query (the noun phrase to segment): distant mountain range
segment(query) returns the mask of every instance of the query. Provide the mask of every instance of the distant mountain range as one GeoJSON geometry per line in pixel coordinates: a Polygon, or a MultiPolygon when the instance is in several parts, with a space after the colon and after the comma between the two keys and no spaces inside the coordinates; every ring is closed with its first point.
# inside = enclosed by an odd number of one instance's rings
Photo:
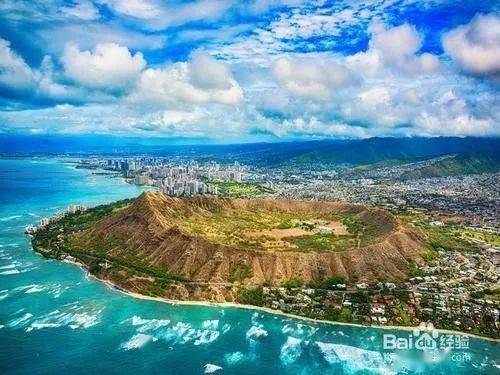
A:
{"type": "Polygon", "coordinates": [[[303,143],[294,148],[281,146],[277,146],[271,154],[266,156],[266,160],[271,164],[292,163],[300,165],[331,164],[342,164],[359,165],[376,163],[387,160],[402,159],[429,158],[449,154],[457,154],[474,152],[479,153],[487,153],[497,158],[500,154],[500,138],[472,138],[441,137],[437,138],[373,138],[361,140],[325,141],[303,143]]]}
{"type": "Polygon", "coordinates": [[[175,138],[149,138],[83,135],[74,136],[46,135],[33,136],[17,135],[0,135],[0,155],[66,154],[76,155],[133,155],[146,154],[156,156],[183,156],[209,160],[235,160],[245,163],[262,166],[291,166],[313,168],[321,168],[339,165],[357,166],[396,160],[423,159],[452,154],[461,155],[415,173],[423,176],[440,175],[452,175],[458,173],[473,173],[498,170],[498,161],[500,157],[500,138],[452,137],[443,137],[427,138],[423,137],[403,138],[376,138],[349,140],[327,140],[272,143],[254,143],[223,145],[210,144],[200,145],[179,144],[190,140],[175,138]]]}

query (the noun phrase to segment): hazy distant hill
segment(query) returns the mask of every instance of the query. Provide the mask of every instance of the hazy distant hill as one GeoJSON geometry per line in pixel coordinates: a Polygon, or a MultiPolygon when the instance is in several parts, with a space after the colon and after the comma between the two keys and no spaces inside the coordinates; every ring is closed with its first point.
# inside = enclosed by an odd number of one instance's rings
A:
{"type": "Polygon", "coordinates": [[[421,137],[409,138],[376,138],[349,140],[325,140],[270,143],[251,143],[226,145],[210,144],[209,140],[200,146],[200,140],[194,140],[174,138],[151,138],[81,135],[75,136],[47,135],[29,136],[27,135],[0,135],[0,155],[39,154],[57,154],[63,153],[83,155],[87,154],[116,155],[131,155],[146,154],[158,156],[182,156],[212,160],[236,160],[246,163],[264,166],[304,166],[311,168],[345,164],[357,166],[375,163],[384,160],[426,158],[455,153],[485,152],[498,155],[500,148],[500,138],[471,138],[445,137],[425,138],[421,137]],[[199,142],[191,146],[189,142],[199,142]]]}
{"type": "Polygon", "coordinates": [[[290,161],[300,164],[347,164],[358,165],[369,164],[387,160],[425,158],[448,154],[470,152],[485,152],[489,154],[500,154],[500,139],[496,138],[372,138],[364,140],[340,141],[324,141],[324,143],[318,143],[316,148],[292,157],[290,161]]]}
{"type": "Polygon", "coordinates": [[[456,156],[440,160],[433,164],[429,165],[410,171],[406,172],[400,177],[404,179],[415,179],[435,177],[453,176],[486,173],[496,173],[500,171],[500,156],[498,153],[488,152],[475,152],[471,153],[465,153],[456,155],[456,156]]]}

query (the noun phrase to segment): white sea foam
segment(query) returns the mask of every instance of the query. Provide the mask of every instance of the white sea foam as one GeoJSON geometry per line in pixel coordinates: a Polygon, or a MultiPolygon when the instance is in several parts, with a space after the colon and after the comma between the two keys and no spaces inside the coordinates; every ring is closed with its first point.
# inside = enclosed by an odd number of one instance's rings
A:
{"type": "Polygon", "coordinates": [[[138,331],[141,332],[153,331],[166,326],[170,324],[170,320],[164,319],[144,319],[138,316],[134,316],[130,319],[133,326],[139,326],[138,331]]]}
{"type": "Polygon", "coordinates": [[[55,323],[49,323],[33,322],[27,330],[28,332],[34,329],[36,330],[40,329],[49,328],[56,328],[61,326],[61,324],[55,323]]]}
{"type": "Polygon", "coordinates": [[[322,353],[324,358],[327,362],[331,364],[338,363],[340,360],[338,356],[335,351],[335,344],[329,343],[319,342],[314,343],[317,345],[322,353]]]}
{"type": "Polygon", "coordinates": [[[260,316],[258,312],[256,312],[252,314],[251,320],[252,324],[257,325],[258,325],[258,320],[260,316]]]}
{"type": "Polygon", "coordinates": [[[126,351],[133,349],[137,349],[142,347],[146,345],[147,343],[156,341],[157,339],[153,336],[141,333],[139,333],[134,335],[128,340],[120,345],[119,349],[126,351]]]}
{"type": "Polygon", "coordinates": [[[174,325],[163,331],[158,334],[159,337],[173,344],[178,343],[182,343],[186,342],[185,337],[191,329],[188,323],[179,322],[174,325]]]}
{"type": "Polygon", "coordinates": [[[14,291],[17,292],[24,291],[28,289],[36,286],[36,284],[30,284],[28,285],[20,286],[15,288],[14,291]]]}
{"type": "Polygon", "coordinates": [[[350,367],[350,369],[355,371],[372,370],[377,370],[382,373],[387,373],[388,369],[385,365],[382,355],[378,352],[346,345],[320,342],[316,342],[326,361],[332,364],[343,362],[350,367]]]}
{"type": "Polygon", "coordinates": [[[15,220],[22,217],[21,215],[11,215],[13,216],[9,216],[1,218],[0,217],[0,221],[4,222],[7,221],[15,220]]]}
{"type": "Polygon", "coordinates": [[[199,330],[192,328],[188,328],[180,338],[179,336],[179,341],[182,343],[186,343],[190,342],[194,340],[199,336],[198,331],[199,330]]]}
{"type": "Polygon", "coordinates": [[[19,246],[19,244],[17,243],[6,243],[8,244],[3,244],[3,247],[14,247],[14,248],[19,246]]]}
{"type": "Polygon", "coordinates": [[[206,329],[216,330],[217,329],[219,324],[219,320],[206,320],[202,323],[202,327],[206,329]]]}
{"type": "Polygon", "coordinates": [[[206,374],[210,374],[223,369],[221,368],[223,367],[213,364],[211,364],[207,363],[204,367],[204,373],[206,374]]]}
{"type": "Polygon", "coordinates": [[[307,325],[301,323],[291,324],[293,323],[288,323],[284,325],[282,329],[282,333],[287,334],[292,334],[293,336],[297,336],[303,338],[308,338],[314,335],[318,330],[318,328],[307,325]]]}
{"type": "Polygon", "coordinates": [[[138,325],[142,325],[148,322],[149,320],[141,318],[142,317],[136,316],[135,315],[130,319],[128,319],[123,322],[131,321],[132,325],[136,326],[138,325]]]}
{"type": "Polygon", "coordinates": [[[0,271],[0,275],[7,275],[18,274],[22,272],[20,271],[18,271],[20,270],[13,268],[15,269],[8,270],[1,272],[0,271]]]}
{"type": "Polygon", "coordinates": [[[0,266],[0,270],[7,270],[16,268],[17,263],[15,262],[4,266],[0,266]]]}
{"type": "Polygon", "coordinates": [[[226,324],[223,325],[222,330],[222,334],[224,334],[228,332],[230,330],[231,326],[231,325],[226,323],[226,324]]]}
{"type": "Polygon", "coordinates": [[[236,352],[232,353],[229,353],[224,356],[225,360],[228,365],[233,365],[243,360],[244,358],[244,354],[241,352],[236,352]]]}
{"type": "Polygon", "coordinates": [[[47,328],[55,328],[67,326],[73,329],[83,328],[84,329],[89,328],[99,323],[102,310],[95,310],[97,309],[87,310],[79,306],[75,306],[64,312],[57,310],[53,311],[36,319],[25,331],[29,331],[47,328]]]}
{"type": "Polygon", "coordinates": [[[219,332],[214,330],[204,330],[198,332],[198,335],[194,342],[194,345],[208,344],[216,340],[219,336],[219,332]]]}
{"type": "Polygon", "coordinates": [[[35,285],[29,288],[30,289],[25,290],[25,294],[29,294],[41,292],[46,290],[46,287],[41,285],[35,285]]]}
{"type": "Polygon", "coordinates": [[[97,313],[92,314],[84,312],[78,313],[73,314],[67,322],[72,329],[81,328],[85,329],[93,326],[99,323],[100,316],[101,310],[97,313]]]}
{"type": "MultiPolygon", "coordinates": [[[[191,342],[195,345],[199,345],[208,344],[217,340],[221,333],[217,330],[211,329],[198,329],[192,328],[188,323],[179,322],[174,325],[165,329],[155,331],[155,336],[172,344],[185,344],[191,342]]],[[[135,323],[140,323],[145,325],[144,320],[135,319],[135,323]]],[[[208,326],[215,327],[216,323],[212,323],[208,324],[204,324],[203,326],[208,326]]]]}
{"type": "Polygon", "coordinates": [[[12,328],[22,327],[23,326],[28,323],[28,322],[33,316],[33,314],[29,313],[25,313],[24,315],[18,318],[11,320],[7,325],[7,327],[12,328]]]}
{"type": "Polygon", "coordinates": [[[281,348],[280,354],[280,358],[283,364],[287,365],[294,362],[299,358],[302,353],[302,340],[294,337],[289,336],[286,342],[281,348]]]}
{"type": "Polygon", "coordinates": [[[261,337],[265,337],[268,336],[268,332],[260,326],[252,326],[246,333],[246,338],[250,340],[254,340],[261,337]]]}
{"type": "Polygon", "coordinates": [[[63,286],[59,284],[55,284],[51,289],[49,293],[50,294],[55,298],[59,298],[63,292],[71,288],[68,286],[63,286]]]}
{"type": "Polygon", "coordinates": [[[39,267],[34,267],[30,266],[32,265],[31,263],[23,265],[25,267],[20,269],[16,268],[0,272],[0,275],[7,275],[24,273],[29,272],[38,268],[39,267]]]}

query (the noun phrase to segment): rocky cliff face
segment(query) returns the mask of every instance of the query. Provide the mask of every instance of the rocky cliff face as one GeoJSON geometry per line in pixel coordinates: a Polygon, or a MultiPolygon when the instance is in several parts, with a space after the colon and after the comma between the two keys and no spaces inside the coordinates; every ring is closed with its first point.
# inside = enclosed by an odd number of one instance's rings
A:
{"type": "Polygon", "coordinates": [[[176,275],[184,275],[190,279],[191,283],[203,287],[189,288],[177,286],[170,291],[173,298],[188,299],[234,300],[235,290],[231,276],[236,267],[243,267],[247,272],[241,283],[248,285],[279,285],[293,277],[300,278],[305,282],[333,275],[355,276],[361,281],[398,281],[404,279],[410,263],[419,259],[419,253],[422,249],[423,235],[415,229],[399,225],[395,217],[383,210],[364,208],[360,206],[333,202],[276,201],[272,200],[233,200],[217,197],[172,198],[159,193],[147,192],[138,197],[131,205],[108,216],[98,222],[91,228],[76,234],[80,248],[84,251],[104,253],[115,259],[137,259],[176,275]],[[253,250],[213,243],[201,236],[189,232],[182,228],[183,220],[201,217],[206,210],[213,212],[228,210],[277,210],[283,212],[347,212],[368,221],[374,222],[378,232],[376,242],[368,246],[337,252],[298,252],[290,251],[280,252],[253,250]]]}

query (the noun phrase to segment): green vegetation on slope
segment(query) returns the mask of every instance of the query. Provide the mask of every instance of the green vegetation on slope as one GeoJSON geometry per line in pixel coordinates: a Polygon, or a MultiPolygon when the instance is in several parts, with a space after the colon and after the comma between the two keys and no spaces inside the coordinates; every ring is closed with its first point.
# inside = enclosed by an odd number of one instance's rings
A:
{"type": "Polygon", "coordinates": [[[260,250],[314,252],[331,251],[341,251],[359,246],[363,246],[373,243],[379,235],[380,224],[373,222],[364,222],[349,214],[344,214],[305,212],[284,212],[268,210],[228,210],[215,212],[202,212],[203,217],[186,218],[179,225],[189,232],[200,235],[214,243],[235,246],[240,248],[260,250]],[[347,233],[342,235],[316,229],[316,224],[305,224],[316,220],[333,221],[339,222],[347,228],[347,233]],[[280,231],[294,228],[303,233],[280,237],[281,244],[272,247],[269,243],[279,239],[270,232],[274,230],[280,231]],[[303,234],[304,230],[308,233],[303,234]]]}
{"type": "Polygon", "coordinates": [[[242,282],[247,278],[251,277],[252,275],[251,267],[247,264],[240,260],[241,261],[234,262],[230,264],[229,274],[228,281],[232,283],[237,281],[238,282],[242,282]]]}
{"type": "Polygon", "coordinates": [[[120,257],[109,256],[109,250],[121,245],[121,240],[117,238],[111,238],[103,241],[99,247],[83,251],[75,234],[92,226],[97,222],[113,212],[127,207],[133,200],[123,200],[109,204],[97,206],[81,213],[67,214],[58,220],[52,222],[44,228],[35,232],[32,239],[32,243],[34,250],[49,258],[60,258],[69,255],[84,263],[92,274],[98,274],[105,271],[112,272],[116,276],[121,272],[157,278],[161,280],[169,280],[186,281],[186,277],[168,274],[163,268],[153,266],[146,261],[136,256],[120,257]]]}
{"type": "Polygon", "coordinates": [[[402,175],[402,179],[415,179],[437,177],[454,176],[485,173],[496,173],[500,171],[500,158],[498,153],[482,153],[476,152],[474,153],[469,153],[459,154],[453,157],[443,159],[430,165],[410,171],[406,172],[402,175]]]}
{"type": "Polygon", "coordinates": [[[332,233],[313,233],[315,234],[296,237],[287,237],[283,239],[296,246],[290,250],[296,251],[305,252],[335,251],[341,251],[355,246],[355,241],[352,237],[344,236],[338,236],[332,233]]]}
{"type": "MultiPolygon", "coordinates": [[[[420,222],[415,224],[427,235],[427,245],[433,252],[441,249],[445,251],[474,252],[478,250],[471,242],[461,236],[461,228],[453,225],[433,226],[422,222],[420,222]]],[[[435,258],[436,255],[431,252],[426,255],[429,258],[435,258]]]]}
{"type": "Polygon", "coordinates": [[[265,302],[264,298],[263,287],[261,286],[259,287],[242,287],[238,292],[237,297],[237,301],[242,304],[258,306],[263,306],[265,302]]]}
{"type": "Polygon", "coordinates": [[[494,233],[486,232],[482,232],[474,230],[468,228],[464,228],[459,231],[462,237],[467,239],[467,238],[476,240],[490,244],[494,246],[500,247],[500,237],[498,234],[494,233]]]}
{"type": "Polygon", "coordinates": [[[413,163],[428,159],[429,158],[412,158],[408,159],[389,159],[380,161],[375,163],[362,165],[355,167],[348,172],[355,173],[361,173],[383,168],[387,168],[406,164],[413,163]]]}

